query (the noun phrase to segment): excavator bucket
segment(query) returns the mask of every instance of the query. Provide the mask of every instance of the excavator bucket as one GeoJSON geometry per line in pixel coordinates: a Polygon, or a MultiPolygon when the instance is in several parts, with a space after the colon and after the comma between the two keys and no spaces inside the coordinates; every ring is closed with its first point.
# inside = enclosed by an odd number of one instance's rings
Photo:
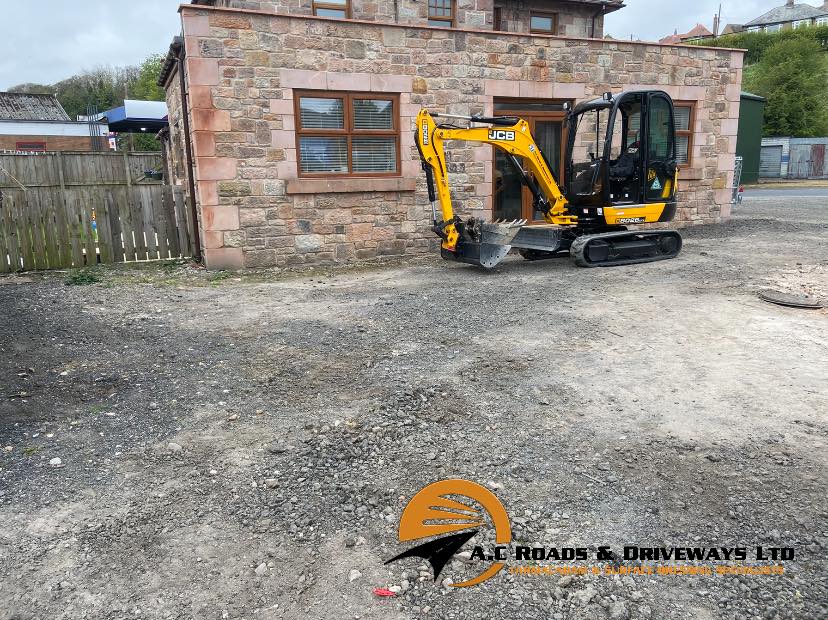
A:
{"type": "Polygon", "coordinates": [[[443,258],[474,265],[489,269],[493,268],[504,259],[512,247],[512,241],[526,223],[526,220],[517,220],[510,222],[498,222],[486,223],[479,221],[468,222],[454,252],[443,249],[441,253],[443,258]]]}

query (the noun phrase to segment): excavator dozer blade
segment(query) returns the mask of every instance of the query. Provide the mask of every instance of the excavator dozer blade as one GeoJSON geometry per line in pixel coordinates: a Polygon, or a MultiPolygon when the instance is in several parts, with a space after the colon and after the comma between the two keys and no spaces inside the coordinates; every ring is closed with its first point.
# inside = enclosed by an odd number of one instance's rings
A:
{"type": "Polygon", "coordinates": [[[525,219],[511,222],[477,223],[469,235],[465,235],[458,242],[454,252],[443,249],[441,253],[443,258],[490,269],[494,267],[504,259],[512,247],[512,241],[526,223],[525,219]]]}

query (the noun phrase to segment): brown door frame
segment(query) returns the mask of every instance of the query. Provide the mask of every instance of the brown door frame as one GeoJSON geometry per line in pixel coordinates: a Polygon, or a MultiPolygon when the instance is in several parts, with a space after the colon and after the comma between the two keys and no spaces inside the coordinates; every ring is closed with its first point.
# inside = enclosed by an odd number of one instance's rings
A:
{"type": "MultiPolygon", "coordinates": [[[[564,165],[565,147],[567,140],[567,129],[564,124],[566,111],[556,111],[528,110],[521,108],[527,104],[553,104],[574,103],[570,100],[521,98],[495,98],[494,104],[508,106],[495,112],[499,116],[516,116],[527,121],[533,136],[535,135],[535,125],[537,121],[545,121],[560,122],[562,126],[561,131],[561,139],[559,160],[560,164],[559,170],[552,171],[560,184],[563,177],[564,165]],[[514,104],[514,108],[507,107],[514,104]]],[[[522,186],[522,217],[533,223],[542,223],[543,220],[533,220],[532,198],[531,193],[526,186],[522,186]]],[[[497,194],[495,167],[495,147],[492,147],[492,217],[493,219],[495,205],[494,200],[497,194]]]]}

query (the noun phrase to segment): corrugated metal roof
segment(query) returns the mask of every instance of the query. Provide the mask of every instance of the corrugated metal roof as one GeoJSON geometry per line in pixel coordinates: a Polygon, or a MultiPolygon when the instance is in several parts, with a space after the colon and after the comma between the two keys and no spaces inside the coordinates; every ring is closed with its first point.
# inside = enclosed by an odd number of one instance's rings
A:
{"type": "Polygon", "coordinates": [[[18,93],[0,92],[0,120],[49,121],[70,121],[71,119],[58,101],[55,96],[49,95],[18,93]]]}
{"type": "Polygon", "coordinates": [[[785,5],[774,8],[761,16],[745,24],[745,26],[755,26],[780,23],[808,19],[821,16],[828,14],[823,8],[816,8],[807,4],[794,4],[792,5],[785,5]]]}

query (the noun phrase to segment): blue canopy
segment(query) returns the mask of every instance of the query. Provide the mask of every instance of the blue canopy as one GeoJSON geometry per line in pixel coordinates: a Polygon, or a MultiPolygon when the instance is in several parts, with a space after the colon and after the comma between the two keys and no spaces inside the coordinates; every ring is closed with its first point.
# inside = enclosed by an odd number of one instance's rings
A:
{"type": "Polygon", "coordinates": [[[148,133],[153,135],[162,129],[168,126],[168,114],[166,102],[131,100],[125,100],[124,105],[101,113],[108,121],[110,131],[122,133],[148,133]]]}

